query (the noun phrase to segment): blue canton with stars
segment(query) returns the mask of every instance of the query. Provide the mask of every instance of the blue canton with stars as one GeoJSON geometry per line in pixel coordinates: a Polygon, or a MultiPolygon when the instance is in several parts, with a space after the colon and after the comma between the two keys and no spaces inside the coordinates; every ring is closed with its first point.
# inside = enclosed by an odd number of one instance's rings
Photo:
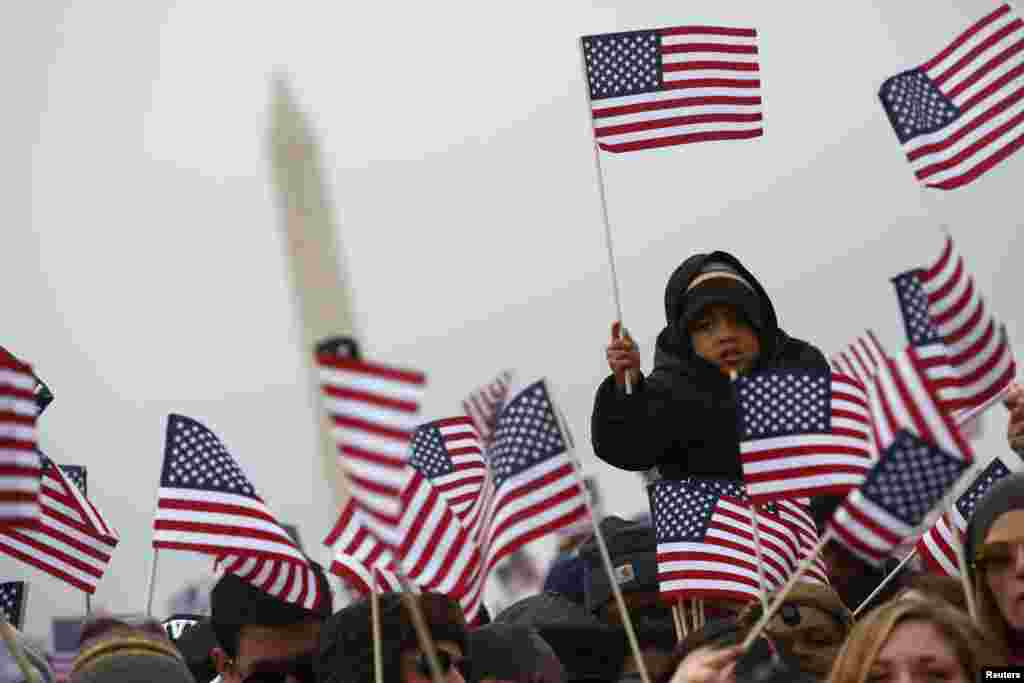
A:
{"type": "Polygon", "coordinates": [[[660,51],[660,38],[657,31],[634,31],[630,32],[585,36],[582,40],[591,100],[640,94],[659,90],[662,84],[662,63],[660,51]]]}
{"type": "Polygon", "coordinates": [[[517,475],[535,465],[567,451],[566,443],[553,410],[553,406],[543,381],[538,381],[525,389],[512,399],[501,412],[494,435],[491,463],[497,490],[509,478],[517,475]]]}
{"type": "Polygon", "coordinates": [[[662,480],[648,486],[649,500],[657,543],[703,542],[720,496],[686,481],[662,480]]]}
{"type": "Polygon", "coordinates": [[[164,463],[160,482],[162,487],[188,489],[241,495],[261,501],[251,484],[217,437],[207,428],[193,419],[178,415],[170,415],[168,423],[166,438],[164,463]]]}
{"type": "Polygon", "coordinates": [[[880,460],[870,470],[861,488],[863,496],[909,526],[916,527],[955,482],[967,465],[965,461],[947,453],[906,430],[900,430],[892,443],[884,452],[880,460]]]}
{"type": "Polygon", "coordinates": [[[454,467],[450,457],[444,445],[443,437],[436,423],[429,423],[418,427],[415,431],[412,439],[410,465],[430,480],[454,472],[454,467]]]}
{"type": "Polygon", "coordinates": [[[21,629],[24,612],[24,601],[26,589],[26,584],[23,580],[10,582],[0,583],[0,608],[6,616],[8,621],[17,629],[21,629]]]}
{"type": "Polygon", "coordinates": [[[957,119],[962,114],[959,109],[931,80],[922,69],[913,69],[887,79],[880,88],[878,95],[888,118],[901,144],[915,137],[928,134],[942,129],[957,119]]]}
{"type": "Polygon", "coordinates": [[[903,273],[892,278],[902,316],[907,339],[910,345],[918,347],[940,342],[941,338],[928,309],[928,298],[920,279],[920,269],[903,273]]]}
{"type": "Polygon", "coordinates": [[[826,433],[831,430],[831,374],[823,371],[801,371],[779,370],[759,373],[737,380],[738,429],[742,441],[799,434],[826,433]]]}
{"type": "Polygon", "coordinates": [[[83,495],[87,495],[87,472],[85,466],[69,465],[59,465],[60,469],[65,475],[78,489],[83,495]]]}
{"type": "Polygon", "coordinates": [[[957,511],[966,523],[970,520],[977,504],[999,480],[1009,475],[1010,471],[998,456],[975,478],[975,479],[967,489],[958,498],[956,502],[957,511]]]}

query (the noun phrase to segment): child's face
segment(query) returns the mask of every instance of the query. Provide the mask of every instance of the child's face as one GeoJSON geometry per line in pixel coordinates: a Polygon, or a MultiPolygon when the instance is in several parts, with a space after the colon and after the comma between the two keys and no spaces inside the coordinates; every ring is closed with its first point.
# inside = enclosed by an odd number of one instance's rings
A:
{"type": "Polygon", "coordinates": [[[688,326],[688,330],[694,350],[701,357],[715,365],[725,374],[745,372],[754,366],[760,351],[759,340],[753,328],[734,307],[726,304],[712,304],[704,309],[688,326]]]}

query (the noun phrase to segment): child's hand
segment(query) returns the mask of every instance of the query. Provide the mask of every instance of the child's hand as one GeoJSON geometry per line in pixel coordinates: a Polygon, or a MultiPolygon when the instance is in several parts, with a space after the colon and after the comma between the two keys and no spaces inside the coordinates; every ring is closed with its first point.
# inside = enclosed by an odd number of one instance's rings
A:
{"type": "Polygon", "coordinates": [[[1010,418],[1007,430],[1008,443],[1013,450],[1024,457],[1024,386],[1017,384],[1013,384],[1003,403],[1008,409],[1010,418]]]}
{"type": "Polygon", "coordinates": [[[631,382],[634,386],[640,381],[640,355],[636,344],[629,335],[628,331],[624,331],[620,322],[614,322],[611,329],[611,342],[606,348],[606,356],[609,367],[615,376],[615,381],[620,388],[625,386],[627,371],[630,375],[631,382]]]}

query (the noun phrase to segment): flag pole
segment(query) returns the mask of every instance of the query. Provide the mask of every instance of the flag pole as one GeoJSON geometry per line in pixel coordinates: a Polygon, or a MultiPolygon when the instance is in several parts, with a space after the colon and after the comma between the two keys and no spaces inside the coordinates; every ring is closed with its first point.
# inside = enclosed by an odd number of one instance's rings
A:
{"type": "MultiPolygon", "coordinates": [[[[577,458],[575,452],[570,450],[568,454],[576,472],[587,514],[591,521],[594,532],[594,537],[616,602],[639,673],[643,683],[652,683],[635,630],[620,588],[618,584],[605,540],[600,531],[598,522],[591,499],[591,494],[586,485],[581,462],[577,458]]],[[[567,445],[573,443],[566,420],[559,407],[552,400],[552,407],[567,445]]]]}
{"type": "Polygon", "coordinates": [[[159,549],[154,547],[151,562],[150,571],[146,593],[146,617],[152,617],[152,609],[154,598],[156,583],[156,579],[159,551],[159,549]]]}
{"type": "Polygon", "coordinates": [[[884,589],[900,572],[911,559],[916,556],[917,552],[916,548],[908,553],[900,562],[879,584],[852,612],[852,617],[857,617],[884,589]]]}
{"type": "Polygon", "coordinates": [[[377,588],[377,570],[371,567],[370,605],[371,607],[371,627],[373,647],[374,677],[375,683],[383,683],[383,664],[381,630],[379,595],[377,588]]]}
{"type": "Polygon", "coordinates": [[[0,609],[0,633],[12,657],[15,661],[25,680],[30,683],[40,683],[40,678],[38,673],[29,661],[21,644],[18,642],[15,629],[8,620],[6,615],[0,609]]]}
{"type": "MultiPolygon", "coordinates": [[[[620,324],[619,339],[628,338],[628,333],[624,325],[619,282],[616,268],[610,222],[607,205],[600,154],[600,149],[596,137],[596,126],[593,120],[589,90],[589,79],[587,73],[586,59],[583,47],[583,40],[581,36],[579,43],[581,62],[581,72],[586,96],[587,114],[591,124],[593,139],[593,147],[599,197],[604,228],[605,241],[611,275],[614,303],[616,311],[617,320],[620,324]]],[[[626,394],[632,394],[632,385],[631,374],[627,371],[625,378],[625,386],[626,394]]]]}
{"type": "Polygon", "coordinates": [[[978,612],[975,597],[967,572],[967,564],[964,552],[963,541],[954,544],[954,550],[956,554],[960,575],[961,582],[965,595],[969,617],[978,625],[978,612]]]}
{"type": "Polygon", "coordinates": [[[832,538],[832,531],[827,531],[820,538],[818,542],[809,554],[801,563],[782,588],[776,595],[772,602],[752,629],[742,644],[741,649],[746,651],[759,636],[781,606],[789,593],[803,574],[809,569],[825,546],[832,538]]]}
{"type": "Polygon", "coordinates": [[[434,642],[431,635],[420,605],[412,586],[404,575],[398,574],[403,590],[401,596],[409,611],[421,650],[426,655],[431,673],[432,683],[444,683],[445,676],[441,669],[434,642]]]}

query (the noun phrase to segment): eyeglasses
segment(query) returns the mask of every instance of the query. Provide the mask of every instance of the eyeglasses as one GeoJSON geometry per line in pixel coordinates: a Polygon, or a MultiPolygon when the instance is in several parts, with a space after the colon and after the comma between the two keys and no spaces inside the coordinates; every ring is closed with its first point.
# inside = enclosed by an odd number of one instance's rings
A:
{"type": "Polygon", "coordinates": [[[309,653],[292,659],[261,663],[256,665],[259,670],[255,671],[242,679],[242,683],[284,683],[289,674],[302,683],[314,683],[316,679],[313,654],[309,653]]]}
{"type": "MultiPolygon", "coordinates": [[[[442,675],[448,675],[451,671],[453,667],[465,676],[465,670],[466,660],[462,658],[457,658],[447,651],[437,647],[435,650],[438,662],[442,675]]],[[[426,678],[432,677],[432,672],[427,654],[422,652],[418,656],[416,662],[417,670],[420,675],[426,678]]]]}

